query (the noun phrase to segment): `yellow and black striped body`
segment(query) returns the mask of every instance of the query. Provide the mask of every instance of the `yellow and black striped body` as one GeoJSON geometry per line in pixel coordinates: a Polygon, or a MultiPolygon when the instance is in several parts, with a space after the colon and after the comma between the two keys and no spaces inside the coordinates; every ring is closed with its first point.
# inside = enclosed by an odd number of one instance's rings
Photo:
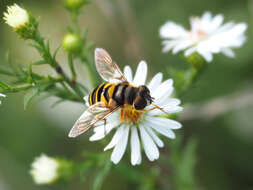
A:
{"type": "Polygon", "coordinates": [[[104,102],[107,107],[111,101],[115,102],[117,106],[122,106],[126,104],[131,105],[136,109],[139,110],[144,109],[147,105],[151,103],[151,98],[149,94],[149,91],[147,87],[143,85],[138,87],[136,87],[132,85],[127,82],[124,82],[120,83],[103,83],[95,88],[90,94],[89,97],[89,104],[92,105],[97,103],[98,102],[104,102]]]}
{"type": "Polygon", "coordinates": [[[95,88],[90,94],[89,97],[89,104],[92,105],[98,102],[104,102],[107,106],[110,100],[111,99],[112,99],[116,101],[117,105],[121,106],[125,104],[129,104],[132,105],[138,89],[139,88],[131,86],[129,83],[124,82],[122,83],[103,83],[95,88]]]}

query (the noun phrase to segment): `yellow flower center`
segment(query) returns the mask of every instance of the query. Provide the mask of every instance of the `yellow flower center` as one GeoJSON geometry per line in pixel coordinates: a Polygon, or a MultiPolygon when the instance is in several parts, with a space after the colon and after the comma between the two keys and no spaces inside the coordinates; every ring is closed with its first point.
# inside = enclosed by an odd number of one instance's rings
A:
{"type": "Polygon", "coordinates": [[[120,119],[121,123],[131,123],[136,124],[140,119],[142,115],[145,111],[146,110],[137,110],[131,105],[125,105],[121,110],[121,115],[120,119]]]}

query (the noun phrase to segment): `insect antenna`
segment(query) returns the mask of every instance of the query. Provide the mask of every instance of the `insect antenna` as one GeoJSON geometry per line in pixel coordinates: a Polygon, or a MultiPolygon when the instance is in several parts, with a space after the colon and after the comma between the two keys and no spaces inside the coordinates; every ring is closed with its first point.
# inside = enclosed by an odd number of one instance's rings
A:
{"type": "Polygon", "coordinates": [[[168,115],[170,113],[167,112],[161,107],[157,105],[152,103],[153,104],[151,105],[155,107],[151,108],[148,110],[146,111],[152,111],[150,110],[158,109],[168,115]]]}

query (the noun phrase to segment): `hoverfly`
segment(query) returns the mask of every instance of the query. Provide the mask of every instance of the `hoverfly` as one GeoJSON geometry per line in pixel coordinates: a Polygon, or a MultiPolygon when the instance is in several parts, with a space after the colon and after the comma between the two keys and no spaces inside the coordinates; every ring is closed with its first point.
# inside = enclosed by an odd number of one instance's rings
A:
{"type": "Polygon", "coordinates": [[[132,106],[136,110],[145,112],[151,110],[155,109],[159,109],[166,113],[163,109],[156,105],[152,104],[154,98],[151,97],[149,89],[144,85],[139,86],[135,86],[129,83],[126,78],[122,73],[118,66],[112,59],[108,53],[102,48],[95,48],[95,62],[96,68],[102,79],[106,81],[106,83],[103,83],[95,88],[89,95],[88,99],[90,106],[80,117],[75,123],[68,135],[70,137],[76,137],[82,134],[92,128],[96,124],[100,121],[105,120],[112,113],[121,108],[123,109],[126,106],[132,106]],[[143,109],[151,103],[154,107],[148,110],[143,109]],[[115,80],[120,82],[110,82],[115,80]]]}

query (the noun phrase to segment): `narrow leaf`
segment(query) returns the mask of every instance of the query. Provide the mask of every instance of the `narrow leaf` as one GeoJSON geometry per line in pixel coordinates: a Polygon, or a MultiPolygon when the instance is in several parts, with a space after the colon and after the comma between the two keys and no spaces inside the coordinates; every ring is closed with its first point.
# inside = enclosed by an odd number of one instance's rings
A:
{"type": "Polygon", "coordinates": [[[25,111],[28,105],[35,96],[39,94],[39,89],[37,88],[33,88],[32,90],[27,93],[24,97],[24,109],[25,111]]]}
{"type": "Polygon", "coordinates": [[[48,64],[45,60],[42,60],[34,62],[33,61],[32,65],[39,65],[48,64]]]}
{"type": "Polygon", "coordinates": [[[104,180],[109,173],[110,169],[111,169],[112,163],[109,158],[108,160],[106,160],[104,167],[98,172],[95,179],[94,178],[93,188],[91,189],[96,190],[100,190],[102,186],[104,180]]]}
{"type": "Polygon", "coordinates": [[[10,88],[8,85],[0,81],[0,88],[7,90],[10,88]]]}

